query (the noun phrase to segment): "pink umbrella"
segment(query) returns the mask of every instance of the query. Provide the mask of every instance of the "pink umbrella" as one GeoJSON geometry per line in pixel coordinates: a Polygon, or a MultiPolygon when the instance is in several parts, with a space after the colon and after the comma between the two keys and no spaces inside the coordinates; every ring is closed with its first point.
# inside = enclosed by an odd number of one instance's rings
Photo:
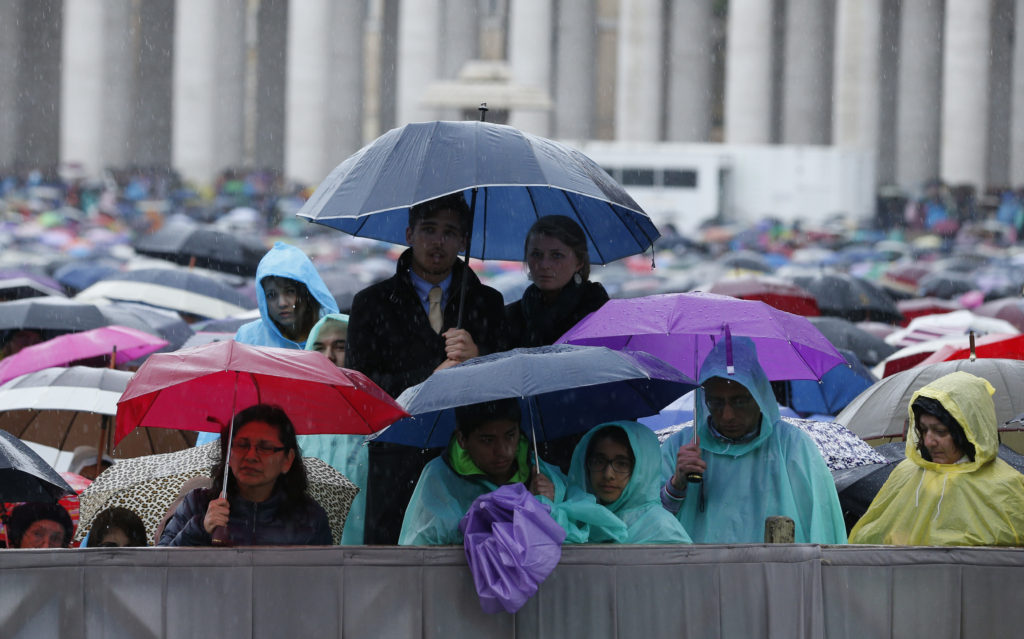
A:
{"type": "Polygon", "coordinates": [[[74,362],[110,355],[116,349],[115,364],[123,364],[154,352],[168,345],[167,341],[143,331],[121,326],[112,325],[76,333],[62,335],[36,345],[24,348],[19,352],[0,361],[0,383],[4,383],[21,375],[52,367],[67,366],[74,362]]]}

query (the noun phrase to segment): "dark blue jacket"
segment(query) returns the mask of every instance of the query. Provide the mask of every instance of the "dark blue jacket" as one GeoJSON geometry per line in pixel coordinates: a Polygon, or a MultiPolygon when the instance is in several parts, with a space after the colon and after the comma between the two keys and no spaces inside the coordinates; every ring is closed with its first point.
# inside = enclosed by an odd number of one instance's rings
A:
{"type": "MultiPolygon", "coordinates": [[[[278,509],[287,497],[282,490],[277,490],[268,500],[261,502],[251,502],[237,496],[229,497],[230,506],[229,529],[232,546],[284,545],[331,545],[333,541],[327,516],[322,507],[311,499],[295,510],[286,522],[278,518],[278,509]]],[[[185,497],[164,529],[158,546],[211,546],[211,537],[204,528],[203,522],[210,500],[207,488],[196,488],[185,497]]]]}

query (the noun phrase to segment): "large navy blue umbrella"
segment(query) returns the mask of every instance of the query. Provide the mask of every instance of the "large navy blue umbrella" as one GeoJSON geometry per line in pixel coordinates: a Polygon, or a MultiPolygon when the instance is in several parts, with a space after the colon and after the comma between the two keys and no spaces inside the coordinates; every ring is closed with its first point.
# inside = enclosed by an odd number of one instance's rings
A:
{"type": "Polygon", "coordinates": [[[557,345],[532,348],[522,348],[475,358],[454,367],[436,372],[423,382],[406,390],[397,401],[413,416],[396,422],[378,434],[376,440],[424,448],[446,447],[455,428],[454,407],[507,398],[521,398],[522,426],[526,432],[535,434],[537,441],[546,441],[584,432],[597,424],[620,419],[632,419],[653,414],[680,396],[696,387],[696,383],[662,360],[643,352],[618,351],[596,346],[557,345]]]}
{"type": "Polygon", "coordinates": [[[462,193],[473,207],[474,222],[469,244],[472,258],[522,261],[527,231],[538,217],[555,214],[566,215],[579,223],[587,235],[590,261],[601,265],[646,250],[660,236],[650,219],[622,187],[592,160],[576,149],[502,125],[476,121],[411,123],[388,132],[335,167],[296,215],[356,236],[404,244],[410,206],[452,193],[462,193]]]}
{"type": "Polygon", "coordinates": [[[857,357],[853,351],[838,349],[846,361],[846,365],[836,366],[824,374],[821,380],[790,380],[784,383],[784,397],[779,401],[801,414],[835,415],[848,405],[854,398],[878,380],[857,357]]]}
{"type": "Polygon", "coordinates": [[[0,429],[0,502],[38,501],[53,502],[65,495],[74,494],[73,490],[64,479],[37,454],[19,439],[0,429]]]}

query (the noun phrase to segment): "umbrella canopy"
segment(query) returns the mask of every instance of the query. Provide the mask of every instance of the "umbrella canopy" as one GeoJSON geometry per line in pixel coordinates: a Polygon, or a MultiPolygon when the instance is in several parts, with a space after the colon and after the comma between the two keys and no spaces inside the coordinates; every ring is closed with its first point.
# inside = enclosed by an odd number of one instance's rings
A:
{"type": "Polygon", "coordinates": [[[341,163],[325,179],[296,215],[356,236],[404,244],[410,206],[452,193],[463,193],[474,208],[474,222],[470,238],[470,256],[482,259],[522,260],[527,231],[536,219],[544,215],[563,214],[578,222],[587,234],[590,261],[601,265],[648,249],[660,235],[638,204],[601,167],[576,149],[502,125],[473,121],[412,123],[388,132],[341,163]]]}
{"type": "Polygon", "coordinates": [[[879,279],[879,283],[882,287],[899,295],[916,295],[920,280],[931,272],[931,266],[923,263],[916,262],[900,262],[892,264],[887,268],[879,279]]]}
{"type": "Polygon", "coordinates": [[[20,329],[65,332],[82,331],[106,326],[112,323],[103,314],[96,305],[57,297],[39,297],[0,303],[0,330],[20,329]]]}
{"type": "Polygon", "coordinates": [[[618,419],[631,419],[652,414],[695,387],[695,382],[657,358],[646,353],[620,352],[604,348],[560,345],[515,349],[472,359],[453,367],[436,372],[423,382],[404,391],[397,401],[413,416],[396,422],[375,437],[382,441],[425,448],[446,447],[455,429],[454,407],[505,398],[523,398],[523,428],[530,426],[538,441],[547,441],[584,432],[598,423],[618,419]]]}
{"type": "Polygon", "coordinates": [[[966,359],[973,357],[996,358],[1024,360],[1024,335],[1009,335],[992,334],[976,339],[973,349],[970,345],[967,337],[961,339],[967,346],[955,342],[943,345],[918,365],[923,365],[943,361],[966,359]]]}
{"type": "Polygon", "coordinates": [[[996,390],[993,399],[997,418],[1002,430],[1016,430],[1016,427],[1007,426],[1006,422],[1024,411],[1024,395],[1020,380],[1024,378],[1024,360],[988,359],[981,358],[973,361],[967,359],[942,362],[912,368],[882,379],[859,395],[836,416],[836,420],[864,439],[902,436],[908,417],[908,405],[914,392],[931,382],[950,373],[961,370],[988,380],[996,390]]]}
{"type": "MultiPolygon", "coordinates": [[[[80,496],[80,525],[75,539],[83,539],[88,532],[96,516],[106,508],[117,506],[129,508],[141,517],[145,526],[148,539],[153,540],[162,519],[186,482],[197,477],[209,477],[220,456],[220,442],[212,442],[205,445],[167,454],[155,455],[120,462],[103,472],[80,496]]],[[[312,457],[303,457],[310,496],[324,508],[327,513],[335,545],[339,543],[349,509],[359,489],[343,475],[323,461],[312,457]]]]}
{"type": "Polygon", "coordinates": [[[717,263],[728,269],[735,269],[745,271],[751,271],[763,273],[770,273],[774,271],[774,268],[763,255],[754,251],[746,250],[732,252],[727,254],[718,259],[717,263]]]}
{"type": "Polygon", "coordinates": [[[20,375],[56,366],[65,366],[77,361],[109,356],[116,349],[115,364],[119,365],[153,353],[169,343],[144,331],[118,326],[109,326],[76,333],[62,335],[26,348],[0,361],[0,385],[20,375]]]}
{"type": "Polygon", "coordinates": [[[54,277],[61,285],[74,292],[82,291],[93,284],[118,271],[119,267],[109,263],[86,260],[67,263],[54,271],[54,277]]]}
{"type": "Polygon", "coordinates": [[[1014,326],[1019,330],[1024,331],[1024,298],[1018,297],[1013,297],[1009,298],[1004,298],[985,303],[972,310],[977,315],[1000,319],[1008,322],[1014,326]]]}
{"type": "Polygon", "coordinates": [[[886,322],[899,322],[901,317],[893,299],[881,288],[866,280],[848,274],[824,272],[811,276],[796,276],[792,278],[794,282],[814,295],[822,314],[841,317],[853,321],[861,321],[870,320],[886,322]]]}
{"type": "Polygon", "coordinates": [[[0,502],[38,501],[45,502],[53,502],[65,495],[75,494],[73,490],[61,476],[30,448],[16,437],[4,431],[0,431],[0,502]]]}
{"type": "Polygon", "coordinates": [[[177,312],[160,309],[141,304],[126,302],[113,302],[96,305],[100,312],[107,320],[108,324],[125,326],[148,332],[167,341],[168,345],[163,350],[169,351],[178,349],[193,335],[193,331],[177,312]]]}
{"type": "Polygon", "coordinates": [[[804,415],[835,415],[859,394],[878,380],[864,365],[852,351],[839,349],[846,360],[846,365],[839,365],[824,374],[821,380],[792,380],[781,383],[783,387],[779,402],[804,415]]]}
{"type": "Polygon", "coordinates": [[[716,342],[723,338],[726,325],[733,336],[751,337],[757,349],[758,359],[770,380],[820,379],[824,373],[845,361],[835,348],[806,318],[777,310],[763,303],[704,293],[658,295],[621,300],[613,299],[585,318],[559,339],[558,343],[604,346],[618,350],[627,349],[652,353],[696,380],[701,364],[716,342]]]}
{"type": "Polygon", "coordinates": [[[134,247],[137,253],[157,257],[177,263],[246,276],[254,276],[259,262],[268,249],[259,242],[240,235],[223,231],[207,225],[170,224],[139,240],[134,247]]]}
{"type": "Polygon", "coordinates": [[[734,297],[741,299],[760,301],[780,310],[803,316],[816,316],[820,315],[817,303],[813,295],[796,285],[781,278],[751,275],[742,277],[718,279],[708,290],[709,293],[734,297]]]}
{"type": "Polygon", "coordinates": [[[208,318],[222,319],[242,313],[254,307],[251,300],[225,283],[189,270],[175,269],[140,269],[113,274],[89,287],[77,295],[76,299],[83,301],[114,300],[143,303],[149,305],[208,318]]]}
{"type": "Polygon", "coordinates": [[[320,353],[241,344],[232,340],[212,343],[174,352],[153,355],[145,362],[132,379],[118,403],[116,443],[140,426],[219,433],[239,409],[260,403],[275,404],[283,408],[293,423],[297,434],[339,433],[356,434],[373,433],[407,414],[391,397],[360,372],[338,368],[320,353]]]}
{"type": "Polygon", "coordinates": [[[858,359],[866,365],[871,366],[875,365],[897,350],[895,346],[890,345],[880,338],[864,330],[852,322],[839,317],[812,317],[808,320],[837,348],[851,351],[857,355],[858,359]]]}
{"type": "Polygon", "coordinates": [[[101,368],[75,366],[68,368],[49,368],[18,377],[0,387],[0,428],[22,439],[66,451],[73,451],[80,446],[98,447],[103,451],[112,450],[112,456],[119,459],[176,451],[194,445],[196,437],[193,433],[147,428],[137,430],[113,448],[110,443],[114,415],[117,411],[117,402],[132,376],[130,372],[101,368]]]}
{"type": "Polygon", "coordinates": [[[885,341],[893,346],[902,347],[943,338],[965,336],[972,331],[979,336],[991,333],[1016,334],[1020,332],[1008,322],[994,318],[979,316],[968,310],[960,310],[947,313],[928,315],[915,318],[905,329],[898,330],[885,337],[885,341]]]}
{"type": "Polygon", "coordinates": [[[26,275],[19,275],[9,272],[0,271],[0,301],[6,301],[36,297],[52,296],[65,297],[64,293],[61,289],[60,285],[55,282],[51,285],[41,282],[39,278],[26,275]]]}
{"type": "Polygon", "coordinates": [[[972,274],[949,270],[933,272],[921,278],[918,289],[918,295],[926,297],[934,297],[944,299],[952,299],[964,293],[980,289],[972,274]]]}
{"type": "MultiPolygon", "coordinates": [[[[884,461],[873,448],[841,424],[834,422],[786,417],[782,417],[785,421],[799,428],[809,435],[818,447],[827,466],[833,471],[858,467],[884,461]]],[[[676,433],[693,425],[693,420],[655,431],[659,439],[663,443],[676,433]]]]}

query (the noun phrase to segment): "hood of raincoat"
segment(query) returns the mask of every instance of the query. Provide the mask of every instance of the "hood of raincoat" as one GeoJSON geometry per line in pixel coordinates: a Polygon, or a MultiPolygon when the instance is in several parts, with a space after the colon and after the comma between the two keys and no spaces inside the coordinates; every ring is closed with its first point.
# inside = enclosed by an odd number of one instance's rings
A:
{"type": "Polygon", "coordinates": [[[996,390],[986,379],[961,371],[957,371],[936,380],[918,390],[912,397],[907,409],[909,414],[909,426],[907,431],[906,452],[907,459],[924,468],[938,472],[952,472],[959,473],[974,472],[998,456],[998,423],[992,398],[996,390]],[[962,427],[966,437],[975,447],[975,461],[956,464],[940,464],[925,460],[919,450],[919,435],[916,428],[916,420],[912,406],[919,397],[928,397],[940,403],[943,407],[962,427]]]}
{"type": "Polygon", "coordinates": [[[284,337],[274,322],[269,318],[266,298],[261,283],[264,278],[271,276],[283,277],[303,283],[320,306],[319,314],[321,318],[329,314],[338,313],[337,303],[312,263],[302,250],[282,242],[276,242],[259,263],[256,276],[256,292],[261,318],[244,325],[238,329],[235,339],[246,344],[287,348],[304,348],[305,342],[298,343],[284,337]]]}
{"type": "Polygon", "coordinates": [[[749,391],[759,406],[761,413],[760,433],[751,440],[738,443],[725,441],[713,435],[708,426],[709,414],[705,401],[703,385],[697,388],[695,402],[695,422],[701,448],[715,453],[737,457],[757,448],[772,435],[776,424],[781,418],[778,406],[768,378],[757,358],[756,348],[753,341],[746,337],[732,337],[731,339],[721,340],[715,345],[701,365],[698,382],[702,385],[714,376],[739,383],[749,391]],[[729,372],[729,360],[734,370],[729,372]]]}
{"type": "Polygon", "coordinates": [[[337,322],[343,324],[347,328],[349,321],[349,316],[341,313],[329,313],[321,317],[310,331],[304,346],[304,350],[312,350],[315,342],[321,330],[330,322],[337,322]]]}
{"type": "Polygon", "coordinates": [[[657,436],[647,427],[639,423],[628,421],[619,421],[598,425],[587,432],[577,445],[572,456],[568,477],[570,486],[580,487],[592,493],[586,463],[587,450],[595,434],[606,427],[618,427],[626,433],[636,461],[629,482],[617,500],[604,506],[621,517],[624,511],[656,504],[660,507],[660,446],[657,436]]]}

